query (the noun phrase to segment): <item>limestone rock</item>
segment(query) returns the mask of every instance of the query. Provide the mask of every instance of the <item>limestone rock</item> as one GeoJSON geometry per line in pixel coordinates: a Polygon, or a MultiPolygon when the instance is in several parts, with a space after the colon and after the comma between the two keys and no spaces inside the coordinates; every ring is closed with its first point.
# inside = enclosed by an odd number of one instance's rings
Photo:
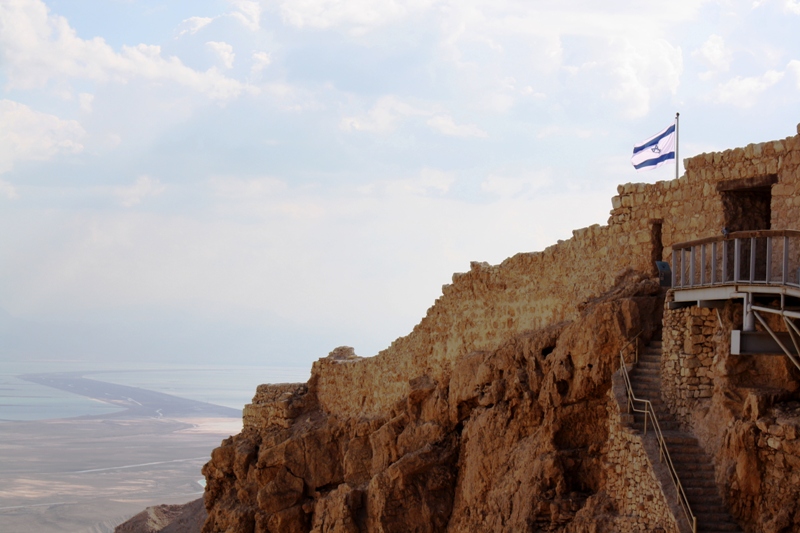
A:
{"type": "MultiPolygon", "coordinates": [[[[407,393],[378,416],[341,416],[325,411],[315,396],[315,373],[307,385],[260,387],[247,413],[258,411],[261,418],[252,417],[241,433],[222,442],[203,471],[207,479],[205,502],[209,515],[202,531],[233,533],[260,531],[368,532],[511,531],[535,529],[551,531],[582,531],[583,524],[596,523],[591,531],[610,531],[617,514],[612,500],[605,494],[604,452],[608,438],[609,389],[621,346],[639,330],[653,332],[661,305],[658,293],[647,276],[627,275],[613,292],[585,304],[578,319],[512,337],[494,350],[474,351],[456,360],[450,372],[436,377],[424,372],[406,383],[407,393]]],[[[338,348],[329,358],[348,364],[363,364],[347,350],[338,348]]],[[[476,264],[474,270],[486,269],[486,265],[476,264]]]]}

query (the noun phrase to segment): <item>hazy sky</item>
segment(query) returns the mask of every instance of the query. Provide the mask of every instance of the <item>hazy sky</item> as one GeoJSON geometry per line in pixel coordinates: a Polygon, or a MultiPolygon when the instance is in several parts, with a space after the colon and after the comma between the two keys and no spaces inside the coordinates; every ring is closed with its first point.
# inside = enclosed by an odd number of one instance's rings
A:
{"type": "Polygon", "coordinates": [[[372,355],[412,329],[456,272],[468,270],[470,259],[497,263],[516,252],[540,250],[582,226],[606,222],[617,183],[670,179],[674,166],[637,174],[629,163],[633,145],[667,126],[681,112],[681,157],[793,135],[800,115],[800,0],[647,2],[579,0],[283,0],[0,0],[0,357],[146,361],[207,361],[307,365],[339,344],[353,345],[359,355],[372,355]]]}

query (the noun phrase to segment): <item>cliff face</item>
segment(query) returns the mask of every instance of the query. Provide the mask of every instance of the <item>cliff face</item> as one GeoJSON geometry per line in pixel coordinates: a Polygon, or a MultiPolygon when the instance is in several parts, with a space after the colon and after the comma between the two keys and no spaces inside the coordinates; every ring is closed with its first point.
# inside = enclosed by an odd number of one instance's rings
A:
{"type": "MultiPolygon", "coordinates": [[[[694,307],[665,311],[664,326],[665,359],[661,377],[666,383],[665,396],[684,426],[698,436],[709,454],[715,458],[718,482],[733,512],[748,531],[763,533],[784,533],[800,531],[800,400],[800,371],[783,355],[766,355],[734,356],[730,354],[730,331],[742,322],[742,303],[728,302],[724,308],[717,310],[694,307]]],[[[775,316],[769,318],[775,331],[786,331],[786,325],[775,316]]]]}
{"type": "MultiPolygon", "coordinates": [[[[360,358],[344,347],[315,363],[308,384],[262,386],[244,412],[244,431],[222,443],[206,466],[206,532],[315,531],[679,531],[682,525],[666,494],[676,491],[664,484],[644,438],[629,429],[611,386],[620,348],[641,329],[643,341],[662,326],[662,310],[653,261],[670,259],[675,243],[720,235],[723,227],[734,230],[796,229],[800,203],[800,135],[685,160],[686,175],[673,181],[619,186],[607,226],[594,226],[573,232],[573,237],[537,253],[520,253],[495,266],[473,262],[468,273],[456,274],[416,328],[373,358],[360,358]]],[[[668,309],[664,324],[663,401],[686,429],[695,433],[715,463],[718,488],[747,531],[794,532],[799,527],[800,420],[797,408],[799,374],[781,362],[731,357],[727,335],[742,322],[730,309],[724,317],[694,306],[691,310],[668,309]]]]}
{"type": "MultiPolygon", "coordinates": [[[[641,330],[648,336],[657,328],[660,305],[659,286],[647,277],[629,273],[611,293],[587,305],[575,320],[513,337],[496,350],[472,352],[458,359],[450,372],[436,380],[423,373],[408,382],[408,393],[380,417],[335,416],[319,407],[316,372],[307,385],[261,386],[246,413],[244,432],[223,442],[203,470],[208,482],[204,501],[209,512],[205,532],[462,531],[618,531],[619,516],[613,498],[604,492],[607,473],[611,375],[618,367],[619,351],[626,340],[641,330]]],[[[359,360],[340,348],[329,356],[330,365],[358,364],[359,360]]]]}

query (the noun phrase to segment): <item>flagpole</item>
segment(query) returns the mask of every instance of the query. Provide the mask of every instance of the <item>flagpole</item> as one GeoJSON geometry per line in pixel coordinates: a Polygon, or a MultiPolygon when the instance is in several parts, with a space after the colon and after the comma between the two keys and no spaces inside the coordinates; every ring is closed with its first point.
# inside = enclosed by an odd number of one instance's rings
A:
{"type": "Polygon", "coordinates": [[[679,177],[679,116],[679,112],[676,112],[675,120],[676,130],[675,158],[675,173],[676,181],[679,177]]]}

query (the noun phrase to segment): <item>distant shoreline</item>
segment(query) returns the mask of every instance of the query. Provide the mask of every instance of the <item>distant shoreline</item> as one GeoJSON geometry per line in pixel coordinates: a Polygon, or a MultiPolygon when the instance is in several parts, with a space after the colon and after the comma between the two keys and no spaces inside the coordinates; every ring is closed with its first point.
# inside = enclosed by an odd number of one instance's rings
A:
{"type": "Polygon", "coordinates": [[[23,374],[16,377],[22,380],[82,396],[121,408],[117,412],[79,416],[78,419],[191,417],[223,417],[236,418],[241,417],[241,411],[237,409],[180,397],[151,390],[90,379],[82,376],[90,372],[58,372],[52,373],[23,374]]]}

